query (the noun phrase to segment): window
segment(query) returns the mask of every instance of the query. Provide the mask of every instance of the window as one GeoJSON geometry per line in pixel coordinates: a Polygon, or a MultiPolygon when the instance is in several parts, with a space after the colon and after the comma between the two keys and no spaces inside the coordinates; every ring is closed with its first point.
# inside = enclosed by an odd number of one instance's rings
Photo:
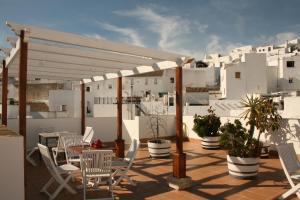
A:
{"type": "Polygon", "coordinates": [[[170,79],[170,83],[174,83],[175,81],[174,77],[171,77],[170,79]]]}
{"type": "Polygon", "coordinates": [[[131,85],[134,85],[134,79],[131,79],[131,85]]]}
{"type": "Polygon", "coordinates": [[[100,89],[100,85],[98,83],[97,88],[98,91],[100,89]]]}
{"type": "Polygon", "coordinates": [[[100,97],[94,97],[94,104],[100,104],[100,97]]]}
{"type": "Polygon", "coordinates": [[[293,83],[293,78],[289,78],[288,82],[289,80],[289,83],[293,83]]]}
{"type": "Polygon", "coordinates": [[[92,91],[90,89],[90,87],[86,87],[86,91],[88,92],[92,91]]]}
{"type": "Polygon", "coordinates": [[[235,77],[236,79],[240,79],[241,77],[241,72],[235,72],[235,77]]]}
{"type": "Polygon", "coordinates": [[[154,80],[154,84],[157,85],[158,81],[156,77],[154,80]]]}
{"type": "Polygon", "coordinates": [[[110,83],[108,86],[108,89],[112,89],[112,85],[110,83]]]}
{"type": "Polygon", "coordinates": [[[294,67],[295,63],[294,61],[287,61],[287,65],[285,66],[290,67],[294,67]]]}
{"type": "Polygon", "coordinates": [[[271,47],[268,47],[268,51],[271,51],[271,47]]]}
{"type": "Polygon", "coordinates": [[[145,78],[145,85],[148,85],[148,78],[145,78]]]}

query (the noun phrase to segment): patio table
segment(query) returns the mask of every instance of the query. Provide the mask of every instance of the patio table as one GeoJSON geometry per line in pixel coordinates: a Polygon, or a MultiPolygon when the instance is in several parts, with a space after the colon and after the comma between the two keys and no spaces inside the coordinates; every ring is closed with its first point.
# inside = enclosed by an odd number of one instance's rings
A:
{"type": "Polygon", "coordinates": [[[41,142],[45,141],[45,146],[50,147],[47,145],[49,145],[48,141],[52,139],[55,139],[57,142],[58,138],[62,135],[73,134],[75,134],[70,132],[64,131],[60,132],[46,132],[40,133],[38,134],[39,138],[39,143],[42,144],[44,144],[41,142]]]}
{"type": "Polygon", "coordinates": [[[82,151],[85,150],[113,150],[114,153],[116,149],[115,146],[114,146],[110,143],[105,143],[107,144],[103,144],[101,148],[98,148],[92,147],[88,145],[73,146],[69,147],[70,149],[71,150],[76,153],[81,154],[82,154],[82,151]]]}

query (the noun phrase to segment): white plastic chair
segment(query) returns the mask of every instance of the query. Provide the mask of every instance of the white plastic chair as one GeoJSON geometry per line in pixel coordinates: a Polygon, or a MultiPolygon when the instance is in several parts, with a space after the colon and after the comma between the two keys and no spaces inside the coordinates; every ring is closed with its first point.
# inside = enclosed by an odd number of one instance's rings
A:
{"type": "Polygon", "coordinates": [[[300,193],[299,191],[300,187],[300,183],[298,183],[298,184],[293,181],[297,180],[300,181],[300,176],[299,172],[300,168],[300,163],[299,161],[293,145],[292,143],[287,143],[289,144],[285,144],[277,146],[277,148],[279,155],[280,161],[285,174],[291,187],[288,191],[281,195],[279,199],[285,199],[291,195],[296,193],[296,194],[300,200],[300,193]]]}
{"type": "Polygon", "coordinates": [[[113,172],[112,177],[115,178],[116,176],[120,176],[114,181],[113,186],[117,186],[121,181],[121,180],[126,179],[131,185],[136,186],[136,185],[133,181],[128,175],[128,172],[133,164],[137,152],[139,147],[139,142],[137,139],[133,139],[133,140],[127,153],[124,159],[118,160],[112,162],[112,167],[115,171],[113,172]]]}
{"type": "Polygon", "coordinates": [[[88,144],[88,145],[90,144],[92,140],[94,135],[94,131],[92,127],[87,127],[85,128],[85,132],[82,139],[82,140],[84,144],[88,144]]]}
{"type": "Polygon", "coordinates": [[[61,136],[61,140],[62,140],[65,152],[65,154],[66,160],[68,164],[80,164],[80,154],[77,152],[76,152],[69,147],[79,146],[83,146],[82,137],[81,135],[67,135],[65,136],[61,136]]]}
{"type": "Polygon", "coordinates": [[[72,173],[79,170],[79,168],[75,166],[68,164],[57,166],[54,164],[50,154],[49,151],[48,147],[38,143],[38,147],[42,156],[44,162],[47,168],[51,175],[51,177],[48,182],[44,185],[40,192],[44,192],[48,195],[50,200],[56,198],[59,193],[60,193],[63,188],[67,189],[70,193],[75,194],[76,194],[76,192],[72,187],[68,185],[69,180],[72,178],[72,173]],[[57,188],[52,194],[47,191],[47,189],[56,181],[59,185],[57,188]],[[64,179],[63,176],[66,175],[64,179]]]}
{"type": "Polygon", "coordinates": [[[111,167],[112,157],[113,153],[112,150],[88,150],[82,152],[81,161],[82,174],[83,180],[84,192],[84,200],[86,200],[86,194],[87,184],[91,182],[92,182],[94,187],[97,186],[102,183],[107,183],[109,187],[109,191],[111,192],[111,198],[104,198],[107,199],[114,199],[114,195],[112,191],[112,186],[111,167]],[[106,181],[102,180],[106,179],[106,181]]]}

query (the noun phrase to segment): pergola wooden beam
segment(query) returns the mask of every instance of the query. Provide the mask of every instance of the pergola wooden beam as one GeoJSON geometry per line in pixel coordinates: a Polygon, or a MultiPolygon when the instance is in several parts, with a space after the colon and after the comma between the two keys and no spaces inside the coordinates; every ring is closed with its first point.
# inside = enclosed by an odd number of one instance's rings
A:
{"type": "Polygon", "coordinates": [[[85,118],[86,116],[85,101],[85,84],[83,83],[81,83],[81,134],[84,135],[86,124],[85,118]]]}
{"type": "MultiPolygon", "coordinates": [[[[25,163],[26,153],[26,149],[27,139],[26,141],[27,136],[26,127],[27,127],[26,122],[26,98],[27,78],[27,61],[28,45],[26,41],[25,40],[25,32],[21,30],[20,35],[20,56],[19,77],[19,132],[23,137],[24,161],[25,163]]],[[[24,175],[25,195],[25,199],[26,197],[26,171],[24,166],[24,175]]]]}
{"type": "Polygon", "coordinates": [[[117,140],[115,141],[116,151],[116,156],[120,158],[124,158],[125,142],[122,137],[122,77],[118,77],[117,80],[117,140]]]}
{"type": "Polygon", "coordinates": [[[177,178],[182,178],[186,177],[186,156],[183,152],[183,133],[182,108],[183,104],[182,103],[182,67],[177,67],[176,70],[176,152],[173,156],[173,176],[177,178]]]}
{"type": "Polygon", "coordinates": [[[8,87],[8,70],[6,66],[5,60],[3,60],[2,73],[2,125],[6,125],[7,127],[7,103],[8,87]]]}

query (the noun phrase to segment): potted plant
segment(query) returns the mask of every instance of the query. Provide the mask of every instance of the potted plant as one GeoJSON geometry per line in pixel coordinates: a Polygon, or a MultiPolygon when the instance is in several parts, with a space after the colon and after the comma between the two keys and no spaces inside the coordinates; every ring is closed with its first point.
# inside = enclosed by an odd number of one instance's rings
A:
{"type": "Polygon", "coordinates": [[[248,131],[244,128],[239,120],[235,120],[234,123],[227,122],[227,123],[220,127],[221,134],[220,143],[222,147],[228,150],[227,160],[229,172],[230,175],[241,178],[253,178],[257,176],[259,165],[259,160],[261,152],[262,143],[260,141],[261,134],[269,131],[273,131],[277,130],[280,126],[281,117],[278,112],[276,104],[270,99],[266,98],[258,97],[254,97],[252,96],[242,100],[242,105],[247,109],[241,114],[246,123],[249,127],[248,131]],[[255,129],[257,129],[257,136],[254,135],[255,129]]]}
{"type": "Polygon", "coordinates": [[[214,112],[214,111],[211,106],[208,110],[208,114],[203,116],[197,115],[197,113],[194,117],[194,124],[193,129],[198,135],[201,139],[202,141],[201,143],[203,148],[208,149],[216,149],[220,147],[219,142],[219,128],[221,124],[220,119],[214,112]]]}
{"type": "Polygon", "coordinates": [[[149,115],[149,124],[152,134],[152,139],[148,140],[147,145],[148,143],[148,148],[150,155],[150,157],[155,158],[159,158],[168,157],[170,156],[171,142],[170,140],[162,139],[159,138],[160,130],[161,128],[164,129],[164,121],[162,115],[158,115],[160,114],[157,112],[154,114],[149,115]]]}

